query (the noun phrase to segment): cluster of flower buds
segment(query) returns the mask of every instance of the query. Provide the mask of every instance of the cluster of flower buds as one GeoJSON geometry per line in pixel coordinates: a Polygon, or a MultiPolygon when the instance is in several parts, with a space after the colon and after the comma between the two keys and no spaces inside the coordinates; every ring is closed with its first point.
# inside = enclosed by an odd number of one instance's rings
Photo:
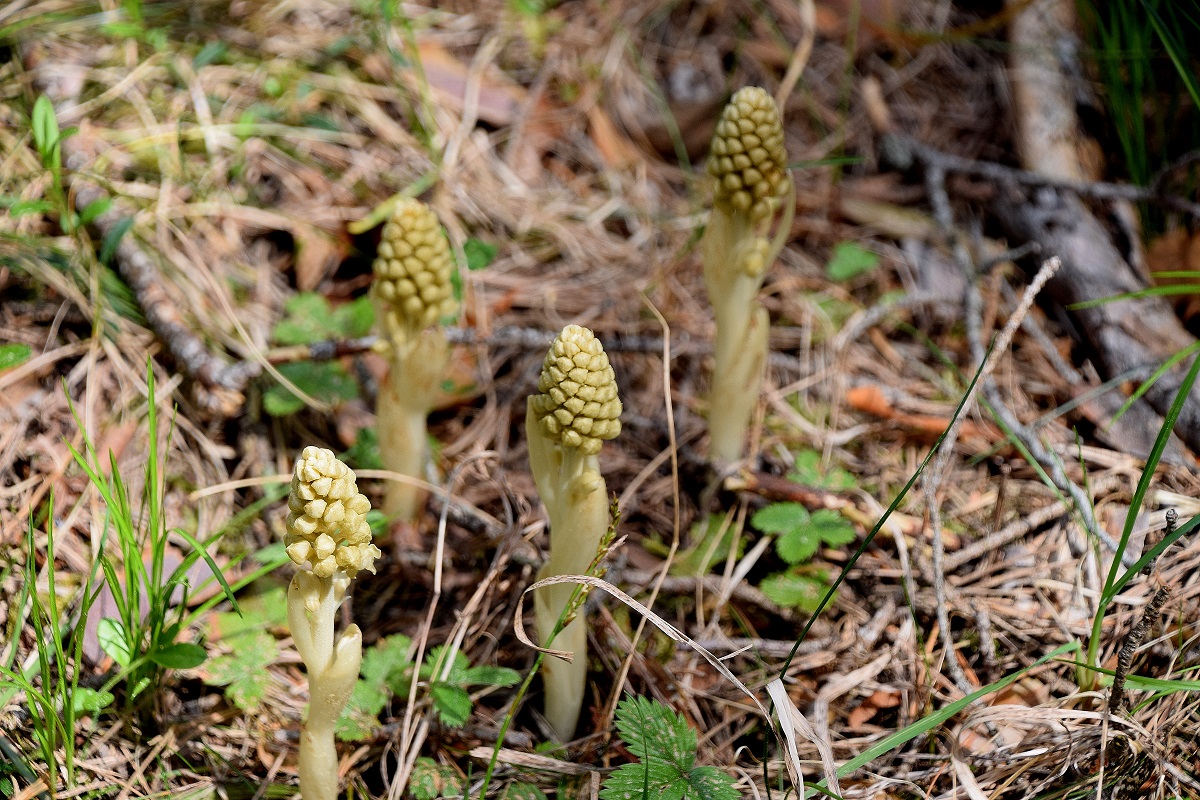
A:
{"type": "Polygon", "coordinates": [[[304,449],[295,466],[288,503],[285,543],[289,557],[298,566],[311,565],[307,568],[317,577],[328,578],[339,570],[352,579],[361,569],[374,573],[374,561],[382,554],[372,543],[372,534],[366,518],[371,506],[366,497],[358,491],[355,474],[328,449],[309,446],[304,449]]]}
{"type": "Polygon", "coordinates": [[[444,317],[455,313],[457,306],[451,282],[453,261],[448,245],[434,212],[425,203],[405,197],[399,203],[390,220],[385,224],[373,268],[375,278],[372,290],[384,317],[384,329],[391,335],[405,335],[434,326],[444,317]]]}
{"type": "Polygon", "coordinates": [[[778,201],[788,190],[787,159],[780,113],[774,100],[762,87],[745,87],[736,92],[723,110],[712,141],[708,171],[716,180],[714,203],[727,203],[739,211],[748,213],[753,221],[758,222],[773,216],[778,201]]]}
{"type": "Polygon", "coordinates": [[[542,431],[565,446],[577,448],[587,455],[595,455],[600,451],[603,441],[615,438],[621,431],[620,417],[622,405],[618,396],[614,371],[600,342],[589,329],[568,324],[555,339],[545,359],[538,384],[538,394],[532,397],[532,407],[542,431]]]}

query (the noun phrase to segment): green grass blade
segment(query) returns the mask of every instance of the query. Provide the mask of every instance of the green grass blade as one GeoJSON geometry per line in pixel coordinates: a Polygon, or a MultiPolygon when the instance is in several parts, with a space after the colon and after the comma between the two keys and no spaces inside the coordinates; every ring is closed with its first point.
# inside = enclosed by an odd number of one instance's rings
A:
{"type": "MultiPolygon", "coordinates": [[[[1067,653],[1079,651],[1078,642],[1069,642],[1056,648],[1028,666],[1018,670],[956,701],[888,736],[838,768],[837,773],[839,777],[845,777],[882,755],[902,745],[942,724],[978,700],[989,694],[1005,688],[1020,679],[1033,669],[1049,662],[1067,653]]],[[[806,798],[811,797],[815,789],[808,789],[805,794],[806,798]]],[[[823,780],[816,784],[821,787],[827,786],[823,780]]]]}
{"type": "Polygon", "coordinates": [[[1106,429],[1110,429],[1129,409],[1136,402],[1148,392],[1158,380],[1182,360],[1200,350],[1200,340],[1174,354],[1163,363],[1154,373],[1141,383],[1138,387],[1122,405],[1113,416],[1106,429]]]}
{"type": "MultiPolygon", "coordinates": [[[[1122,558],[1145,497],[1179,416],[1200,371],[1200,357],[1196,357],[1181,384],[1157,436],[1135,490],[1113,561],[1106,580],[1098,615],[1102,616],[1115,594],[1118,575],[1122,565],[1122,558]]],[[[1136,573],[1132,568],[1126,572],[1126,578],[1136,573]]]]}
{"type": "Polygon", "coordinates": [[[800,633],[779,673],[782,677],[786,673],[800,646],[805,639],[822,610],[826,607],[849,572],[906,496],[936,453],[953,423],[964,411],[964,406],[980,376],[983,364],[981,364],[963,395],[947,427],[938,438],[926,456],[902,489],[892,501],[878,521],[854,552],[824,595],[800,633]]]}
{"type": "Polygon", "coordinates": [[[176,570],[176,575],[181,570],[185,573],[197,556],[204,558],[212,573],[222,588],[226,599],[230,602],[236,613],[242,614],[234,594],[220,568],[212,557],[198,540],[188,532],[181,529],[175,529],[174,533],[180,536],[193,548],[193,552],[187,556],[176,570]]]}
{"type": "Polygon", "coordinates": [[[1106,606],[1119,594],[1130,581],[1138,575],[1141,571],[1175,542],[1194,531],[1200,524],[1200,514],[1193,517],[1169,535],[1162,538],[1158,543],[1148,550],[1113,583],[1112,588],[1101,595],[1102,604],[1106,606]]]}
{"type": "Polygon", "coordinates": [[[1157,9],[1145,0],[1141,0],[1141,4],[1145,10],[1156,33],[1173,64],[1181,81],[1188,92],[1194,105],[1200,109],[1200,86],[1189,62],[1188,55],[1182,46],[1176,41],[1174,33],[1159,14],[1157,9]]]}
{"type": "Polygon", "coordinates": [[[1068,310],[1080,310],[1092,308],[1124,300],[1137,299],[1148,297],[1163,297],[1187,295],[1200,293],[1200,285],[1194,284],[1175,284],[1177,285],[1156,286],[1071,304],[1067,306],[1068,310]]]}

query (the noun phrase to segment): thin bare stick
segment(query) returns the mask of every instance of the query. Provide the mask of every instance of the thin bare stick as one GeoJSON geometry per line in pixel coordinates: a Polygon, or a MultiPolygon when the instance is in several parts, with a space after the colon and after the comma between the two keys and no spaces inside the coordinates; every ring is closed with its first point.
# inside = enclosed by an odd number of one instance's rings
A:
{"type": "Polygon", "coordinates": [[[1014,168],[991,162],[978,161],[944,152],[903,134],[889,133],[884,136],[886,152],[902,154],[925,165],[927,169],[936,169],[942,172],[970,175],[999,183],[1011,183],[1034,187],[1050,187],[1065,190],[1080,196],[1103,200],[1125,200],[1135,202],[1154,202],[1200,218],[1200,204],[1179,196],[1164,194],[1161,189],[1162,180],[1157,180],[1148,188],[1125,184],[1059,178],[1033,171],[1014,168]]]}
{"type": "Polygon", "coordinates": [[[1030,309],[1037,295],[1061,264],[1057,258],[1051,258],[1044,262],[996,340],[991,351],[983,361],[962,405],[962,412],[953,420],[944,437],[934,467],[925,475],[924,492],[931,525],[933,560],[933,579],[940,633],[950,674],[958,688],[968,694],[973,690],[955,656],[953,637],[951,632],[945,584],[944,559],[944,546],[940,508],[937,493],[959,433],[983,384],[991,374],[1010,345],[1013,337],[1030,309]]]}

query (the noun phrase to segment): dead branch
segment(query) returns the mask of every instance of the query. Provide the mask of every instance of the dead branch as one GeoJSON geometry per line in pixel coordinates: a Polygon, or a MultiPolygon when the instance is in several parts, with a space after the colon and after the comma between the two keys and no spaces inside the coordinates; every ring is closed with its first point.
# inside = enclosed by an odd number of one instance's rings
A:
{"type": "Polygon", "coordinates": [[[1169,167],[1148,187],[1078,179],[1061,178],[1025,169],[1020,169],[996,163],[971,159],[942,151],[905,134],[892,132],[881,137],[881,150],[886,153],[894,166],[900,169],[907,169],[915,163],[938,168],[946,173],[961,174],[985,179],[999,185],[1017,185],[1025,187],[1061,190],[1082,197],[1098,200],[1123,200],[1133,202],[1152,202],[1200,219],[1200,204],[1179,196],[1163,193],[1164,177],[1193,160],[1200,159],[1200,153],[1188,154],[1189,158],[1169,167]]]}
{"type": "MultiPolygon", "coordinates": [[[[1083,171],[1074,148],[1060,145],[1078,140],[1078,128],[1073,99],[1068,90],[1058,44],[1073,37],[1073,5],[1059,0],[1039,0],[1022,9],[1014,18],[1012,28],[1013,76],[1018,143],[1025,171],[1044,178],[1041,183],[1026,180],[1026,176],[993,175],[1001,186],[993,205],[1003,224],[1020,240],[1040,242],[1045,253],[1059,255],[1064,266],[1048,286],[1050,297],[1065,307],[1107,299],[1146,288],[1116,248],[1106,230],[1080,199],[1080,194],[1101,199],[1104,195],[1080,190],[1083,171]]],[[[1144,367],[1155,368],[1175,353],[1195,343],[1165,298],[1150,297],[1109,302],[1073,311],[1109,376],[1144,367]]],[[[1189,397],[1174,430],[1193,451],[1200,452],[1200,399],[1189,397]]],[[[1160,414],[1166,414],[1178,391],[1182,377],[1179,369],[1160,378],[1146,394],[1146,401],[1160,414]]],[[[1106,189],[1108,199],[1155,199],[1137,194],[1106,189]]],[[[1181,209],[1196,214],[1195,204],[1181,209]]]]}
{"type": "MultiPolygon", "coordinates": [[[[155,261],[132,234],[121,235],[119,228],[125,215],[114,205],[97,217],[92,223],[104,238],[122,235],[113,256],[118,273],[132,291],[152,330],[161,338],[182,372],[196,381],[195,394],[198,404],[210,413],[225,417],[234,416],[243,403],[246,386],[261,372],[261,364],[250,361],[227,362],[210,351],[206,343],[193,331],[164,287],[164,280],[155,261]]],[[[77,138],[67,137],[61,141],[65,181],[74,199],[75,208],[80,212],[95,202],[112,198],[108,192],[86,181],[83,172],[92,159],[90,155],[77,146],[77,138]]],[[[39,66],[42,56],[31,46],[25,53],[25,61],[33,71],[35,85],[55,103],[57,115],[68,114],[78,103],[79,82],[53,79],[46,65],[39,66]]]]}

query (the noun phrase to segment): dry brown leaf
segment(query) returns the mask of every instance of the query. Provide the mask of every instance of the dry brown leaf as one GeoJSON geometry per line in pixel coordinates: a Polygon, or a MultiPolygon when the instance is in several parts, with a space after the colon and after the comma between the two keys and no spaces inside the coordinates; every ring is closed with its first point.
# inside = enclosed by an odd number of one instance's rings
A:
{"type": "Polygon", "coordinates": [[[119,460],[125,448],[129,443],[137,429],[138,425],[135,420],[130,420],[105,429],[96,449],[96,453],[99,458],[101,466],[107,474],[111,466],[110,453],[112,460],[119,460]]]}
{"type": "MultiPolygon", "coordinates": [[[[855,409],[893,422],[922,437],[935,438],[943,433],[951,422],[951,418],[912,414],[896,409],[877,385],[865,385],[850,389],[845,396],[846,402],[855,409]]],[[[992,443],[1004,439],[999,431],[990,425],[981,425],[971,420],[966,420],[962,426],[960,435],[965,444],[968,439],[981,439],[987,443],[992,443]]]]}
{"type": "Polygon", "coordinates": [[[588,111],[589,131],[593,140],[609,168],[619,169],[626,168],[641,159],[640,151],[619,131],[606,112],[600,106],[592,106],[588,111]]]}
{"type": "Polygon", "coordinates": [[[848,728],[853,731],[863,731],[864,725],[876,715],[879,710],[897,707],[901,701],[901,696],[898,691],[890,689],[877,689],[848,714],[848,728]]]}
{"type": "Polygon", "coordinates": [[[295,241],[295,260],[294,264],[297,288],[301,291],[313,291],[329,275],[333,272],[349,250],[348,242],[342,237],[335,239],[316,229],[301,225],[295,225],[290,229],[295,241]]]}
{"type": "Polygon", "coordinates": [[[1035,708],[1049,702],[1050,694],[1048,687],[1041,681],[1034,677],[1025,677],[997,693],[994,700],[994,704],[1009,704],[1022,705],[1035,708]]]}
{"type": "MultiPolygon", "coordinates": [[[[1151,242],[1146,251],[1147,266],[1152,275],[1153,283],[1157,286],[1182,285],[1194,285],[1200,282],[1195,278],[1181,278],[1155,277],[1154,273],[1178,271],[1200,271],[1200,234],[1192,235],[1186,228],[1174,228],[1151,242]]],[[[1176,311],[1186,322],[1190,322],[1200,311],[1200,293],[1193,292],[1174,297],[1176,311]]]]}
{"type": "MultiPolygon", "coordinates": [[[[464,107],[471,67],[459,60],[439,43],[431,39],[424,39],[418,42],[417,48],[426,80],[433,95],[433,101],[460,113],[464,107]]],[[[497,127],[513,125],[528,97],[528,92],[494,65],[490,65],[482,72],[476,112],[480,120],[497,127]]]]}

